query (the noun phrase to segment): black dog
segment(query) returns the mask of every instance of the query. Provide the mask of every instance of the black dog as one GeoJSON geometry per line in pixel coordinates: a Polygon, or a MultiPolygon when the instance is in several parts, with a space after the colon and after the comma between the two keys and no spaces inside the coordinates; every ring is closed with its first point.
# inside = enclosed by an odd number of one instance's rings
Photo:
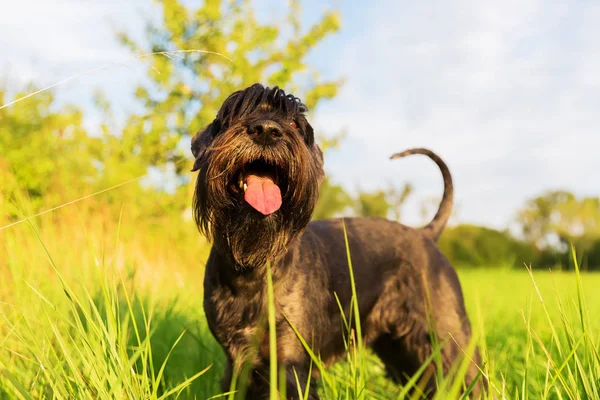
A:
{"type": "MultiPolygon", "coordinates": [[[[318,197],[318,189],[324,175],[322,154],[315,142],[313,131],[304,114],[307,110],[299,99],[280,90],[257,84],[232,94],[224,103],[212,123],[192,139],[194,170],[198,171],[193,208],[198,227],[214,244],[207,264],[204,286],[204,307],[210,329],[225,351],[229,362],[222,388],[228,390],[232,376],[246,368],[250,369],[246,399],[269,398],[269,345],[266,324],[266,262],[272,264],[276,310],[277,352],[278,363],[286,368],[287,398],[297,398],[296,376],[303,386],[308,379],[310,358],[291,327],[290,322],[323,360],[332,360],[344,353],[344,329],[336,295],[348,319],[352,295],[343,229],[345,222],[354,273],[364,341],[379,355],[391,377],[401,381],[414,374],[432,353],[432,338],[443,344],[441,355],[444,373],[448,372],[452,363],[463,355],[471,335],[460,286],[455,272],[435,244],[449,216],[452,205],[453,189],[450,173],[441,159],[427,149],[414,149],[395,155],[425,154],[434,160],[442,171],[445,189],[439,211],[430,224],[418,230],[387,220],[375,218],[338,219],[309,222],[318,197]]],[[[424,390],[430,395],[436,391],[436,366],[432,362],[425,373],[424,390]]],[[[467,385],[477,376],[479,356],[476,352],[467,375],[467,385]]],[[[310,398],[317,399],[316,389],[310,387],[310,398]]],[[[480,391],[482,384],[477,382],[475,392],[480,391]]]]}

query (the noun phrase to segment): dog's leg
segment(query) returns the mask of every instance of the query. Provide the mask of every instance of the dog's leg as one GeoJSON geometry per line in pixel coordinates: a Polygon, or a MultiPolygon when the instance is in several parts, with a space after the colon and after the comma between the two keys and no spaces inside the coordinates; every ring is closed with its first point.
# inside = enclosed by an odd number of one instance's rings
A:
{"type": "MultiPolygon", "coordinates": [[[[414,334],[402,336],[396,336],[389,334],[385,334],[376,339],[372,345],[373,350],[379,357],[385,366],[388,376],[396,382],[404,384],[413,376],[432,353],[432,347],[427,333],[422,331],[415,331],[414,334]]],[[[436,389],[435,378],[435,373],[436,367],[434,363],[430,363],[421,375],[417,390],[428,398],[434,394],[436,389]]]]}
{"type": "MultiPolygon", "coordinates": [[[[382,335],[373,342],[372,348],[382,361],[390,378],[399,383],[405,384],[424,364],[428,363],[420,375],[414,390],[426,398],[432,398],[437,389],[437,373],[441,371],[445,378],[452,378],[447,375],[455,362],[462,362],[463,353],[453,339],[446,336],[444,344],[440,339],[436,339],[441,347],[438,354],[432,357],[433,349],[431,342],[431,335],[425,327],[415,326],[411,332],[401,336],[386,334],[382,335]]],[[[474,377],[469,371],[465,379],[469,384],[474,377]]],[[[478,394],[478,387],[472,394],[478,394]]]]}
{"type": "MultiPolygon", "coordinates": [[[[413,269],[407,264],[399,265],[397,274],[387,278],[384,288],[367,321],[371,337],[369,343],[385,365],[388,373],[395,380],[404,383],[417,372],[424,363],[429,363],[421,375],[420,386],[427,396],[432,397],[437,389],[437,376],[440,372],[445,379],[454,379],[449,374],[453,366],[463,361],[471,339],[471,331],[456,274],[449,264],[439,262],[434,271],[426,263],[426,268],[413,269]],[[439,345],[439,354],[433,353],[439,345]]],[[[465,385],[469,385],[477,375],[480,356],[476,353],[465,377],[465,385]]],[[[482,383],[477,383],[473,395],[479,394],[482,383]]]]}
{"type": "Polygon", "coordinates": [[[229,359],[228,361],[227,359],[225,368],[224,375],[221,381],[221,389],[222,393],[225,393],[229,391],[231,387],[231,383],[233,374],[233,368],[232,363],[229,359]]]}
{"type": "MultiPolygon", "coordinates": [[[[295,364],[286,366],[285,385],[286,390],[285,399],[290,400],[302,400],[307,389],[306,384],[308,381],[309,369],[304,365],[295,364]],[[301,383],[299,388],[297,382],[301,383]]],[[[253,370],[250,384],[247,389],[245,399],[248,400],[264,400],[269,399],[270,389],[269,377],[270,371],[270,367],[268,362],[264,362],[253,370]]],[[[311,380],[308,390],[308,399],[313,400],[318,400],[316,385],[311,380]]]]}
{"type": "Polygon", "coordinates": [[[308,399],[313,400],[318,400],[316,385],[312,379],[308,382],[309,374],[309,368],[304,365],[293,365],[286,368],[286,395],[287,399],[295,399],[299,400],[303,399],[307,389],[308,391],[308,399]],[[301,383],[299,388],[297,382],[301,383]],[[306,387],[307,382],[310,387],[306,387]]]}

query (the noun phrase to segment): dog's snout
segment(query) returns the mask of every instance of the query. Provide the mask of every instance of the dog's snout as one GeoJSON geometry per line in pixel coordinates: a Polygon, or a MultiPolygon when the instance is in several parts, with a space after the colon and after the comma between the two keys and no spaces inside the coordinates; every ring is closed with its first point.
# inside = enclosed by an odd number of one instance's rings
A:
{"type": "Polygon", "coordinates": [[[277,122],[270,120],[261,120],[251,124],[248,129],[249,134],[253,136],[254,140],[262,144],[271,144],[278,140],[283,134],[281,126],[277,122]]]}

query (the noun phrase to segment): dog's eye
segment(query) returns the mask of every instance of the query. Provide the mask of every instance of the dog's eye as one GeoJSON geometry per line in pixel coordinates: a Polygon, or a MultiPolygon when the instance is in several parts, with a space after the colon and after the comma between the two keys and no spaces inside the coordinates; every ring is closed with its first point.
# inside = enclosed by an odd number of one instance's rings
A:
{"type": "Polygon", "coordinates": [[[292,120],[288,122],[289,126],[293,128],[294,129],[298,128],[297,127],[297,123],[293,120],[292,120]]]}

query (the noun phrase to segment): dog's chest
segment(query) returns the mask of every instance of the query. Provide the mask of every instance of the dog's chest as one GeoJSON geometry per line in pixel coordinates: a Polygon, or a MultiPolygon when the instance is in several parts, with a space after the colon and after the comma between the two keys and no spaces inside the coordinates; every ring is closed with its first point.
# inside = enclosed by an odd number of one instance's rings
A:
{"type": "Polygon", "coordinates": [[[246,293],[236,294],[224,287],[217,287],[209,292],[205,293],[204,307],[208,322],[219,341],[224,345],[234,342],[240,342],[243,338],[248,336],[261,325],[260,320],[265,318],[262,315],[264,296],[261,290],[252,294],[246,293]]]}
{"type": "MultiPolygon", "coordinates": [[[[266,291],[262,290],[251,295],[246,293],[234,295],[230,290],[220,287],[205,293],[204,308],[211,330],[219,342],[229,354],[232,359],[252,359],[257,362],[261,359],[267,359],[270,353],[268,332],[266,291]]],[[[301,350],[301,344],[286,320],[285,316],[303,325],[299,320],[299,312],[293,304],[285,304],[276,302],[276,322],[278,358],[290,359],[301,350]]]]}

